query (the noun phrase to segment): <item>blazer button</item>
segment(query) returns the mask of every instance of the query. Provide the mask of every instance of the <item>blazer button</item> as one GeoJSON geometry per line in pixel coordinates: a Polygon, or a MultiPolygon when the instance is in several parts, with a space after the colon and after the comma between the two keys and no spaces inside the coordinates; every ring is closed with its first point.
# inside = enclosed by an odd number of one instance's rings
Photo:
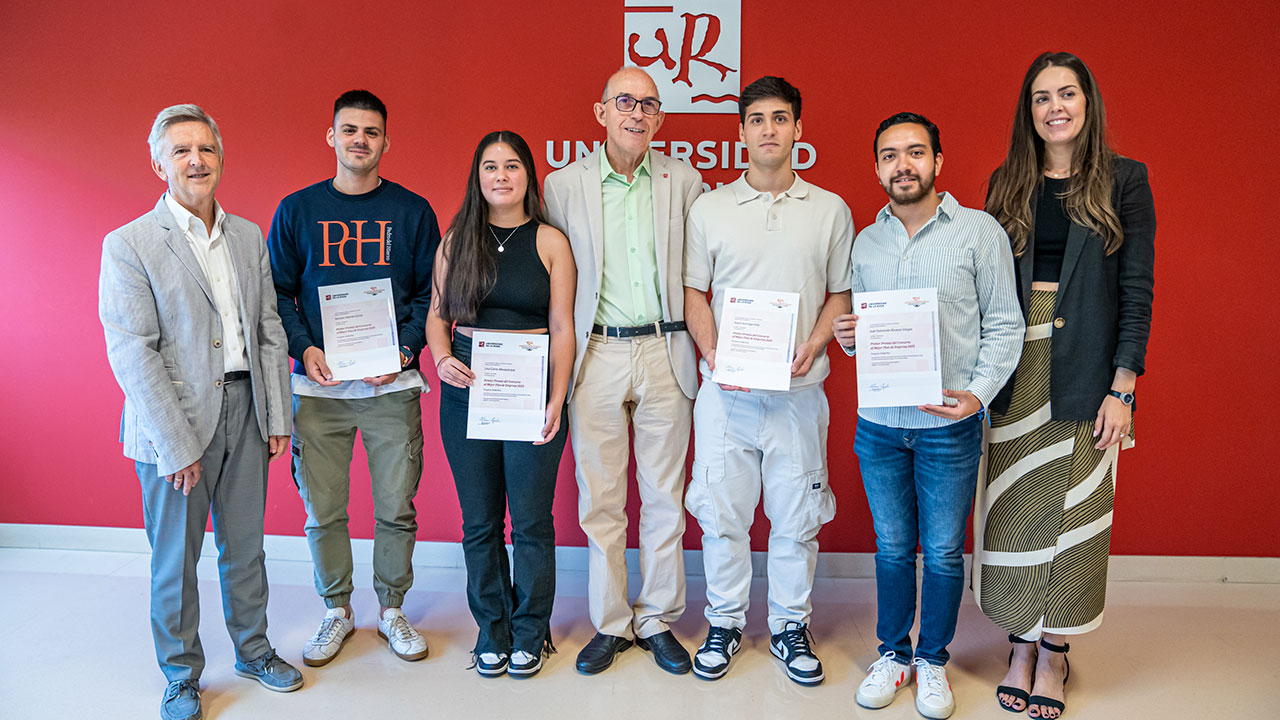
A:
{"type": "Polygon", "coordinates": [[[216,388],[220,388],[223,384],[223,380],[216,380],[214,384],[216,388]]]}
{"type": "Polygon", "coordinates": [[[1053,324],[1055,328],[1060,329],[1064,327],[1066,323],[1064,318],[1059,317],[1054,320],[1053,324]]]}
{"type": "Polygon", "coordinates": [[[219,339],[215,339],[213,343],[213,347],[217,348],[221,348],[222,344],[221,340],[219,339]]]}

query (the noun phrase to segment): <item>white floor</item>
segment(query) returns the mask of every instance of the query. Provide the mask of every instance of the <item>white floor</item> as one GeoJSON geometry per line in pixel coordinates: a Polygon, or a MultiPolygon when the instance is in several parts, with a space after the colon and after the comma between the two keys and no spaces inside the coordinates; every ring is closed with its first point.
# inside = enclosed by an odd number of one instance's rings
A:
{"type": "MultiPolygon", "coordinates": [[[[208,661],[201,683],[206,718],[222,720],[272,718],[591,718],[602,719],[689,717],[730,720],[827,717],[916,718],[911,690],[902,692],[891,707],[876,712],[857,707],[852,698],[864,666],[876,657],[874,581],[820,579],[815,590],[813,628],[828,680],[818,688],[803,688],[787,680],[766,647],[763,580],[756,580],[745,646],[726,678],[714,683],[663,673],[642,650],[630,649],[604,674],[588,678],[573,671],[573,658],[593,632],[587,617],[584,573],[561,571],[552,633],[560,650],[533,680],[483,679],[466,668],[475,630],[465,603],[463,570],[419,568],[404,610],[428,638],[431,656],[411,664],[392,656],[377,636],[370,567],[357,565],[357,632],[336,661],[318,670],[300,665],[300,649],[323,613],[307,562],[271,561],[270,637],[282,656],[302,668],[307,684],[297,693],[278,695],[232,673],[233,654],[222,623],[215,562],[207,557],[201,563],[202,636],[208,661]]],[[[1107,618],[1101,629],[1074,642],[1066,718],[1280,718],[1280,585],[1125,582],[1109,586],[1107,618]]],[[[0,718],[11,720],[54,718],[155,718],[165,683],[155,664],[148,622],[148,555],[129,553],[0,548],[0,718]]],[[[994,701],[993,688],[1002,675],[1007,648],[1002,633],[983,617],[966,594],[948,673],[959,705],[954,718],[1010,718],[994,701]]],[[[689,578],[689,609],[673,630],[693,650],[704,634],[702,580],[689,578]]]]}

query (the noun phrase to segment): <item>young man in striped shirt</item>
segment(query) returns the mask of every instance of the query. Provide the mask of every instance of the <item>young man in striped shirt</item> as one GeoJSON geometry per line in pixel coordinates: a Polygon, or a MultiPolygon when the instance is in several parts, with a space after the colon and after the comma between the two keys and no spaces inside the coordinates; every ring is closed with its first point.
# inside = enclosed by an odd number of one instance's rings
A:
{"type": "MultiPolygon", "coordinates": [[[[953,638],[964,580],[963,553],[966,520],[972,503],[982,449],[982,412],[1013,372],[1021,352],[1024,324],[1017,298],[1009,240],[997,221],[982,211],[962,207],[949,193],[937,193],[933,183],[943,164],[938,128],[923,116],[901,112],[881,122],[874,139],[876,173],[890,201],[855,239],[852,254],[852,292],[937,287],[944,404],[913,407],[859,408],[855,446],[877,536],[876,562],[879,657],[857,691],[856,702],[871,709],[887,706],[915,671],[917,678],[917,710],[928,718],[948,718],[954,710],[954,700],[946,678],[947,646],[953,638]],[[915,618],[917,541],[925,556],[920,630],[914,653],[909,634],[915,618]]],[[[856,313],[835,318],[834,334],[847,354],[854,355],[856,313]]]]}

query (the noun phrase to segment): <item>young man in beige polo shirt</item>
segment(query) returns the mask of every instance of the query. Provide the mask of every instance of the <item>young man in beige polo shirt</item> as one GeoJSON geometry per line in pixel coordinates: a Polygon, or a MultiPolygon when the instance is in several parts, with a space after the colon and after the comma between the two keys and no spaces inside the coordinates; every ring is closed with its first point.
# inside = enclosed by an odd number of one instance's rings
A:
{"type": "Polygon", "coordinates": [[[801,135],[801,93],[782,78],[766,76],[744,87],[740,99],[740,138],[747,146],[750,167],[737,181],[701,196],[690,211],[685,250],[685,302],[687,325],[703,356],[701,385],[694,409],[695,459],[685,505],[702,526],[710,631],[694,658],[693,671],[707,680],[722,677],[741,642],[752,572],[748,532],[761,496],[770,525],[768,556],[768,617],[771,652],[783,662],[788,677],[803,685],[817,685],[825,675],[809,644],[810,599],[821,526],[833,518],[836,504],[827,482],[826,445],[829,411],[822,384],[830,369],[825,349],[833,337],[832,318],[850,311],[850,255],[854,227],[848,206],[836,195],[805,182],[792,170],[792,148],[801,135]],[[717,330],[728,288],[799,293],[799,302],[790,390],[772,391],[720,385],[710,379],[715,366],[717,330]]]}

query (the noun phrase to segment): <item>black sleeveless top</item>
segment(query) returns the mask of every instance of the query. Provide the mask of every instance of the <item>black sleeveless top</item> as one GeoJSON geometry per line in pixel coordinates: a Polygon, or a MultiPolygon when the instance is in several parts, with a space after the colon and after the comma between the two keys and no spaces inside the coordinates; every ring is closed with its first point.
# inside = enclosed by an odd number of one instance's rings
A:
{"type": "Polygon", "coordinates": [[[487,239],[492,245],[496,259],[497,275],[494,287],[481,301],[473,325],[478,328],[498,330],[529,330],[549,327],[550,276],[537,252],[536,239],[538,223],[532,220],[516,228],[503,228],[491,225],[487,229],[487,239]]]}
{"type": "Polygon", "coordinates": [[[1059,195],[1066,191],[1069,179],[1060,179],[1045,177],[1040,188],[1036,214],[1033,265],[1033,281],[1048,282],[1059,282],[1067,238],[1072,224],[1059,195]]]}

